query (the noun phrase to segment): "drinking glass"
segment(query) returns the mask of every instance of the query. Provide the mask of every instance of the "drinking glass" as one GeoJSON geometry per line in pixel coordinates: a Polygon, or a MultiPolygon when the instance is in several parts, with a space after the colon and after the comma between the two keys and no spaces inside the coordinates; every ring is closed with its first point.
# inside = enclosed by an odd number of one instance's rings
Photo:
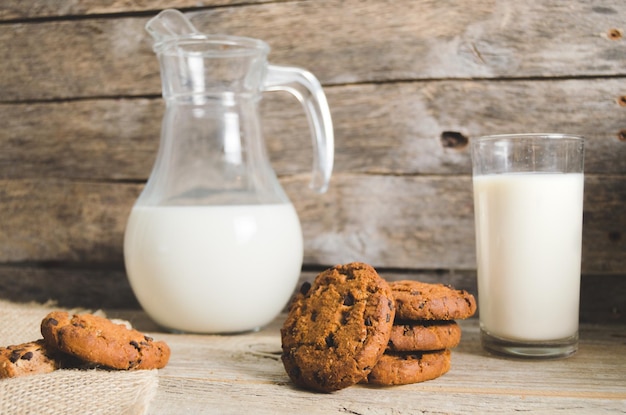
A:
{"type": "Polygon", "coordinates": [[[471,146],[475,219],[479,314],[482,346],[488,351],[511,356],[535,358],[564,357],[576,352],[578,344],[584,173],[584,141],[583,137],[561,134],[510,134],[482,137],[474,141],[471,146]]]}

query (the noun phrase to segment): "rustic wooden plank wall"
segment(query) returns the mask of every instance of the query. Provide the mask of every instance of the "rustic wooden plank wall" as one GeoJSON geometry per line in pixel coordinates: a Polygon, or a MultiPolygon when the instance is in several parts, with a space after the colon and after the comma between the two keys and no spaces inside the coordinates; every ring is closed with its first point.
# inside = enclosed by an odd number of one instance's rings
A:
{"type": "Polygon", "coordinates": [[[67,305],[118,307],[136,306],[123,270],[122,237],[128,212],[149,174],[156,153],[162,112],[158,65],[143,27],[149,18],[165,7],[182,8],[203,31],[264,38],[272,47],[271,62],[305,67],[317,75],[324,85],[332,111],[336,136],[335,172],[329,193],[319,196],[306,190],[311,160],[308,127],[298,104],[282,94],[267,94],[261,107],[268,146],[276,171],[299,212],[305,236],[306,279],[326,265],[354,260],[370,262],[392,279],[408,277],[447,282],[475,291],[474,231],[468,142],[483,134],[514,132],[565,132],[587,136],[586,181],[584,224],[582,317],[587,321],[626,321],[626,5],[623,1],[490,0],[438,2],[427,0],[331,0],[287,1],[187,0],[151,1],[5,0],[0,7],[0,245],[0,297],[42,301],[50,298],[67,305]]]}

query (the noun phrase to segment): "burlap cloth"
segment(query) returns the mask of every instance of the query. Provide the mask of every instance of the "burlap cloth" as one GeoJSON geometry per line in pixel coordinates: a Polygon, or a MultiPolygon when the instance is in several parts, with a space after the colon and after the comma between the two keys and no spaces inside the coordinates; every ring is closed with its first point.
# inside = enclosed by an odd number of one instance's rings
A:
{"type": "MultiPolygon", "coordinates": [[[[63,369],[47,374],[36,375],[7,379],[0,379],[0,414],[62,414],[66,415],[79,414],[147,414],[149,404],[156,392],[158,385],[157,370],[120,371],[92,370],[75,370],[63,369]]],[[[0,346],[18,344],[42,338],[39,326],[44,316],[55,308],[48,305],[30,304],[17,304],[0,300],[0,346]]]]}

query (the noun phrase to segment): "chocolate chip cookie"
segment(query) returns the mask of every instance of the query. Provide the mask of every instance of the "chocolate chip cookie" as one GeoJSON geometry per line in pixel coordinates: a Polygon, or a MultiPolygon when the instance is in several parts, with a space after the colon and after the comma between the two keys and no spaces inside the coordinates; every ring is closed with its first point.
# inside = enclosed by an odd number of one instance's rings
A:
{"type": "Polygon", "coordinates": [[[9,378],[27,375],[47,373],[51,372],[57,369],[61,366],[55,351],[46,345],[45,341],[42,339],[36,341],[5,347],[0,347],[0,378],[9,378]]]}
{"type": "Polygon", "coordinates": [[[390,282],[396,307],[396,318],[403,320],[450,320],[470,318],[476,312],[476,302],[474,296],[465,290],[457,290],[448,285],[427,283],[409,280],[390,282]]]}
{"type": "Polygon", "coordinates": [[[399,353],[385,353],[380,359],[376,365],[363,382],[375,385],[385,386],[410,384],[432,380],[441,376],[449,371],[451,363],[451,354],[450,350],[442,350],[444,351],[417,353],[419,352],[399,353]]]}
{"type": "Polygon", "coordinates": [[[373,267],[357,262],[333,267],[319,274],[312,284],[305,283],[290,305],[288,316],[281,330],[282,348],[282,360],[287,373],[294,383],[301,387],[326,392],[338,390],[357,383],[366,377],[382,355],[389,341],[395,312],[391,289],[386,281],[380,277],[373,267]]]}
{"type": "Polygon", "coordinates": [[[434,351],[454,348],[459,344],[461,337],[461,327],[454,321],[442,321],[400,322],[396,321],[393,326],[388,346],[388,351],[402,352],[415,351],[434,351]]]}
{"type": "Polygon", "coordinates": [[[170,350],[166,343],[156,341],[136,330],[130,329],[121,324],[117,324],[105,318],[89,314],[71,315],[66,312],[56,311],[46,315],[41,324],[41,331],[46,343],[50,347],[58,350],[87,362],[115,369],[151,369],[164,367],[169,360],[170,350]]]}

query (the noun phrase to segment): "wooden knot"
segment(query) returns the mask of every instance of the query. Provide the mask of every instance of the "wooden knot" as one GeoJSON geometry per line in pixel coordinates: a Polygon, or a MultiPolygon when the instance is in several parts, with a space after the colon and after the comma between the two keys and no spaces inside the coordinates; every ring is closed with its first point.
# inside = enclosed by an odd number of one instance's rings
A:
{"type": "Polygon", "coordinates": [[[451,148],[460,149],[468,145],[469,139],[465,136],[459,132],[451,131],[442,131],[440,139],[441,143],[444,148],[451,148]]]}
{"type": "Polygon", "coordinates": [[[619,29],[613,28],[608,31],[607,34],[608,39],[613,40],[617,40],[621,39],[623,34],[621,29],[619,29]]]}

